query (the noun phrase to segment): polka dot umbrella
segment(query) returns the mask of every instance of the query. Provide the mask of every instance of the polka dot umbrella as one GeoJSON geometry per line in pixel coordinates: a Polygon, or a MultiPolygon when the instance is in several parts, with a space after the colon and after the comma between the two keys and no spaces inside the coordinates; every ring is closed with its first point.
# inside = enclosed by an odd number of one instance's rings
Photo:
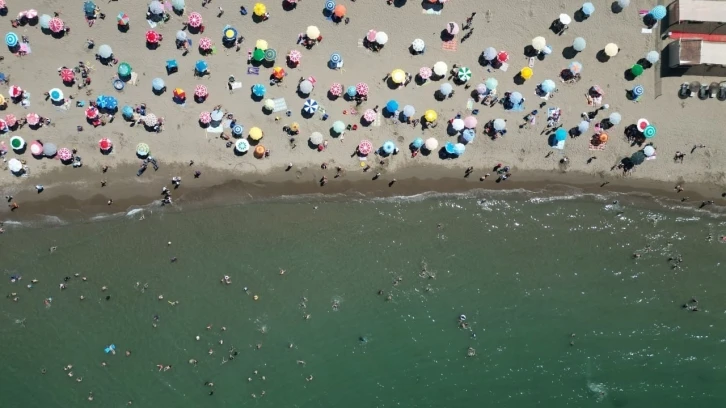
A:
{"type": "Polygon", "coordinates": [[[204,37],[199,39],[198,45],[201,50],[209,50],[212,48],[213,44],[211,39],[206,37],[204,37]]]}
{"type": "Polygon", "coordinates": [[[356,90],[357,94],[363,96],[367,96],[369,92],[369,88],[367,84],[361,82],[356,85],[356,90]]]}
{"type": "Polygon", "coordinates": [[[144,124],[145,122],[146,126],[152,127],[158,124],[158,119],[155,114],[149,113],[151,114],[147,114],[144,119],[144,124]]]}
{"type": "Polygon", "coordinates": [[[330,90],[330,94],[334,96],[341,96],[343,92],[343,88],[342,84],[338,83],[333,83],[331,86],[330,90]]]}
{"type": "Polygon", "coordinates": [[[425,80],[430,79],[433,73],[432,69],[428,67],[421,67],[419,71],[419,75],[421,79],[425,80]]]}
{"type": "Polygon", "coordinates": [[[61,148],[57,150],[57,157],[63,161],[67,161],[72,159],[73,155],[71,150],[67,148],[61,148]]]}
{"type": "Polygon", "coordinates": [[[7,125],[7,126],[12,127],[16,125],[17,123],[17,119],[15,115],[11,114],[7,114],[5,117],[5,121],[7,125]]]}

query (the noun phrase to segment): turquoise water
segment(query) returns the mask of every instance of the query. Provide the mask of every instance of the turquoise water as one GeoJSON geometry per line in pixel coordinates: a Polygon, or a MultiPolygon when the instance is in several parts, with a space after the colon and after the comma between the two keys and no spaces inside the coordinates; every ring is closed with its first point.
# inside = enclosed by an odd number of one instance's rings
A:
{"type": "Polygon", "coordinates": [[[0,303],[2,407],[126,406],[128,400],[141,407],[255,406],[324,407],[443,407],[488,406],[510,407],[681,406],[720,407],[726,404],[725,284],[721,235],[726,235],[726,222],[703,213],[610,204],[612,197],[541,199],[515,194],[479,198],[467,196],[436,196],[409,199],[325,202],[313,198],[198,210],[154,209],[108,220],[41,228],[9,228],[0,241],[3,294],[17,293],[18,301],[3,297],[0,303]],[[699,312],[689,312],[681,307],[694,295],[699,301],[699,312]],[[459,328],[457,319],[465,313],[467,329],[459,328]],[[110,343],[117,347],[115,356],[103,352],[110,343]],[[12,274],[22,274],[22,281],[10,283],[12,274]],[[156,364],[173,366],[167,371],[157,371],[156,364]],[[228,286],[219,281],[225,274],[232,279],[228,286]],[[31,289],[25,288],[33,278],[41,280],[31,289]],[[230,346],[239,353],[229,361],[230,346]],[[58,287],[69,276],[65,291],[58,287]]]}

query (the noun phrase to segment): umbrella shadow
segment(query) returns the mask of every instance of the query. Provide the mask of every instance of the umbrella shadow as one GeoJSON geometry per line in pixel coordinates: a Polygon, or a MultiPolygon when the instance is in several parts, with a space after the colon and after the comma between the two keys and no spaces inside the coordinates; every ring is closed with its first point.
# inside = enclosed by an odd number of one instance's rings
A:
{"type": "Polygon", "coordinates": [[[309,98],[310,93],[303,93],[298,87],[297,93],[296,91],[297,96],[301,98],[301,99],[305,99],[309,98]]]}
{"type": "Polygon", "coordinates": [[[427,80],[422,78],[421,77],[419,74],[417,74],[414,79],[415,83],[419,86],[422,86],[425,82],[426,84],[427,80]]]}
{"type": "Polygon", "coordinates": [[[205,129],[209,127],[209,123],[205,123],[200,120],[198,120],[198,122],[201,128],[205,129]]]}
{"type": "Polygon", "coordinates": [[[632,69],[630,68],[629,68],[625,70],[623,74],[624,79],[628,81],[632,81],[636,79],[636,76],[632,73],[632,69]]]}
{"type": "Polygon", "coordinates": [[[104,150],[99,148],[99,152],[103,155],[106,156],[110,155],[113,149],[113,147],[110,148],[106,150],[104,150]]]}
{"type": "Polygon", "coordinates": [[[483,53],[480,53],[479,57],[478,58],[478,62],[480,66],[485,67],[490,65],[490,61],[485,58],[483,53]]]}
{"type": "Polygon", "coordinates": [[[438,151],[438,155],[441,160],[453,159],[452,158],[454,157],[448,153],[445,148],[446,147],[441,147],[438,151]]]}
{"type": "Polygon", "coordinates": [[[117,24],[117,28],[119,32],[123,33],[127,33],[129,31],[130,25],[130,24],[121,25],[117,24]]]}
{"type": "Polygon", "coordinates": [[[327,93],[327,97],[330,101],[334,101],[338,99],[339,97],[339,96],[332,94],[330,90],[327,93]]]}
{"type": "Polygon", "coordinates": [[[439,12],[439,11],[443,10],[443,4],[441,3],[430,3],[432,2],[426,0],[422,0],[421,5],[423,9],[427,11],[431,10],[439,12]]]}
{"type": "Polygon", "coordinates": [[[615,14],[617,14],[623,11],[624,10],[620,5],[618,1],[616,0],[611,3],[611,11],[615,14]]]}
{"type": "Polygon", "coordinates": [[[400,89],[398,88],[402,85],[394,82],[392,78],[389,77],[386,82],[386,84],[389,90],[393,90],[400,89]]]}
{"type": "Polygon", "coordinates": [[[292,69],[297,68],[298,65],[299,64],[292,61],[287,57],[286,58],[286,64],[288,68],[292,69]]]}
{"type": "Polygon", "coordinates": [[[453,128],[452,123],[448,123],[447,128],[447,135],[451,136],[455,136],[460,133],[459,132],[453,128]]]}
{"type": "Polygon", "coordinates": [[[611,57],[610,57],[606,54],[604,49],[601,50],[597,52],[596,58],[599,62],[604,63],[605,63],[609,61],[611,57]]]}
{"type": "Polygon", "coordinates": [[[283,0],[282,5],[284,11],[291,11],[295,9],[296,9],[297,5],[296,3],[289,2],[285,0],[283,0]]]}
{"type": "Polygon", "coordinates": [[[149,50],[156,50],[158,48],[159,44],[157,43],[151,43],[147,41],[146,44],[146,48],[149,50]]]}
{"type": "Polygon", "coordinates": [[[642,58],[637,61],[637,64],[641,65],[644,69],[649,69],[653,67],[653,64],[645,58],[642,58]]]}
{"type": "Polygon", "coordinates": [[[308,147],[312,150],[317,150],[319,149],[319,145],[315,144],[308,138],[307,143],[308,147]]]}
{"type": "Polygon", "coordinates": [[[306,111],[305,111],[304,107],[302,107],[300,113],[301,111],[301,116],[305,119],[311,119],[314,115],[314,113],[310,113],[306,111]]]}
{"type": "MultiPolygon", "coordinates": [[[[513,76],[513,82],[517,85],[522,85],[527,81],[522,77],[521,72],[519,72],[513,76]]],[[[476,92],[475,90],[474,92],[476,92]]]]}
{"type": "Polygon", "coordinates": [[[17,149],[13,149],[13,151],[17,154],[24,154],[26,152],[27,148],[27,143],[22,146],[22,147],[17,149]]]}
{"type": "Polygon", "coordinates": [[[583,12],[582,8],[580,8],[574,13],[573,18],[576,22],[581,22],[579,23],[586,21],[589,17],[588,15],[583,12]]]}
{"type": "Polygon", "coordinates": [[[241,152],[235,148],[233,148],[234,155],[240,157],[245,156],[248,152],[249,151],[241,152]]]}
{"type": "Polygon", "coordinates": [[[338,138],[343,133],[339,133],[335,132],[333,128],[331,128],[333,127],[329,128],[329,136],[333,138],[338,138]]]}
{"type": "Polygon", "coordinates": [[[274,60],[272,61],[264,60],[261,62],[261,66],[262,66],[265,68],[271,69],[272,68],[275,66],[275,62],[274,60]]]}
{"type": "Polygon", "coordinates": [[[264,95],[260,96],[255,94],[254,92],[251,92],[250,96],[252,100],[256,102],[260,102],[264,99],[264,95]]]}
{"type": "Polygon", "coordinates": [[[573,59],[578,55],[578,51],[575,50],[573,46],[567,46],[569,47],[565,47],[562,51],[562,56],[566,59],[573,59]]]}
{"type": "Polygon", "coordinates": [[[371,122],[367,121],[363,116],[360,119],[360,124],[365,127],[371,126],[370,125],[374,122],[371,122]]]}
{"type": "Polygon", "coordinates": [[[523,52],[526,58],[534,57],[538,56],[540,54],[532,45],[528,45],[524,47],[523,52]]]}
{"type": "Polygon", "coordinates": [[[167,89],[165,85],[163,88],[157,90],[152,88],[152,93],[153,91],[154,95],[159,96],[166,92],[167,89]]]}
{"type": "Polygon", "coordinates": [[[188,25],[187,28],[188,32],[192,34],[199,34],[203,32],[202,28],[203,26],[204,25],[197,27],[193,27],[190,25],[188,25]]]}
{"type": "Polygon", "coordinates": [[[407,0],[394,0],[393,2],[393,6],[397,8],[399,8],[405,6],[407,2],[407,0]]]}
{"type": "Polygon", "coordinates": [[[393,118],[395,114],[395,112],[392,112],[387,109],[387,107],[384,107],[381,112],[381,115],[385,118],[393,118]]]}
{"type": "Polygon", "coordinates": [[[5,8],[0,9],[0,16],[4,17],[8,15],[8,9],[7,7],[3,7],[5,8]]]}
{"type": "Polygon", "coordinates": [[[423,53],[420,53],[413,48],[413,45],[409,45],[408,49],[411,55],[415,56],[421,54],[423,53]]]}
{"type": "Polygon", "coordinates": [[[449,32],[445,29],[443,29],[440,34],[440,40],[444,42],[450,41],[454,39],[456,37],[453,35],[449,34],[449,32]]]}

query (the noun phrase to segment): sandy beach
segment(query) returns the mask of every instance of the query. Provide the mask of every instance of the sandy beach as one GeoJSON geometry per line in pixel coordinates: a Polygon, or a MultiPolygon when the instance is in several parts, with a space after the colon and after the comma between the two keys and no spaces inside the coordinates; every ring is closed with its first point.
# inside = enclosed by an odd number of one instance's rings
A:
{"type": "Polygon", "coordinates": [[[156,50],[145,46],[147,4],[118,1],[97,4],[106,17],[87,25],[81,4],[67,6],[30,0],[21,7],[11,3],[6,20],[31,7],[48,16],[56,12],[71,30],[60,39],[43,33],[36,23],[6,29],[28,38],[31,53],[20,57],[4,51],[0,71],[29,94],[29,107],[11,102],[2,114],[23,117],[32,112],[51,119],[52,124],[33,131],[27,127],[2,134],[5,144],[12,134],[76,150],[84,166],[76,168],[56,160],[8,151],[3,159],[22,159],[30,172],[21,178],[5,170],[0,177],[3,195],[12,197],[21,207],[8,218],[34,212],[53,213],[92,207],[99,212],[112,198],[115,212],[146,203],[177,175],[184,179],[174,198],[207,196],[203,191],[225,185],[258,186],[235,189],[235,194],[255,194],[264,189],[271,195],[323,192],[398,195],[429,190],[457,191],[473,188],[535,188],[557,184],[585,185],[605,191],[660,191],[694,200],[719,198],[726,171],[718,119],[721,101],[677,98],[679,84],[696,79],[707,84],[715,78],[662,77],[660,62],[632,81],[623,73],[650,51],[661,51],[669,42],[658,37],[659,28],[646,35],[639,11],[651,9],[655,4],[638,0],[618,14],[605,3],[597,3],[595,12],[585,21],[574,21],[560,37],[547,28],[562,12],[574,16],[582,3],[553,1],[481,4],[467,0],[451,0],[436,14],[423,13],[427,2],[410,1],[391,7],[383,0],[340,1],[347,9],[348,22],[334,23],[324,16],[324,2],[305,0],[287,12],[280,1],[266,3],[270,19],[253,23],[253,4],[214,0],[204,8],[199,1],[187,2],[185,13],[153,28],[165,38],[156,50]],[[468,117],[467,101],[476,85],[488,78],[498,79],[498,94],[517,91],[526,97],[523,112],[505,111],[500,103],[492,107],[478,105],[476,138],[459,158],[441,159],[438,154],[410,156],[408,146],[416,138],[436,138],[441,146],[458,138],[447,133],[447,121],[460,114],[468,117]],[[545,134],[547,108],[560,107],[562,128],[578,127],[582,113],[596,109],[587,104],[586,94],[593,85],[601,86],[608,109],[600,111],[592,124],[618,111],[623,121],[607,131],[609,139],[603,150],[589,150],[592,129],[578,137],[568,137],[563,150],[552,149],[545,134]],[[199,112],[210,111],[217,104],[246,128],[259,127],[265,132],[261,142],[271,154],[260,160],[250,153],[239,157],[219,134],[209,132],[199,125],[199,112]],[[86,121],[83,107],[75,107],[76,100],[95,100],[98,95],[116,96],[119,106],[147,104],[147,111],[164,118],[164,130],[159,134],[129,123],[118,114],[113,122],[95,128],[86,121]],[[454,83],[455,96],[440,102],[435,93],[446,78],[392,89],[382,80],[396,68],[415,75],[421,67],[431,67],[438,61],[472,68],[471,88],[454,83]],[[626,177],[613,166],[642,148],[627,141],[622,131],[642,117],[659,129],[653,139],[657,160],[647,160],[626,177]],[[378,106],[379,114],[390,99],[415,107],[417,118],[431,108],[439,114],[438,127],[423,129],[382,117],[368,126],[361,124],[361,112],[378,106]],[[288,72],[279,87],[267,83],[273,69],[259,66],[259,75],[247,75],[247,54],[261,38],[277,51],[277,63],[288,72]],[[136,85],[128,83],[121,93],[114,90],[112,81],[118,69],[95,60],[94,54],[103,43],[111,46],[118,61],[130,63],[138,77],[136,85]],[[523,52],[535,36],[544,36],[554,52],[533,62],[533,78],[517,85],[515,75],[529,63],[523,52]],[[375,150],[389,140],[395,142],[401,153],[382,159],[369,154],[370,171],[363,173],[360,159],[351,154],[362,139],[371,140],[375,150]],[[336,81],[346,87],[364,81],[370,88],[368,100],[361,105],[328,97],[329,86],[336,81]],[[58,74],[59,66],[75,67],[79,61],[91,66],[92,85],[82,89],[64,86],[58,74]],[[185,57],[173,42],[191,12],[201,13],[205,28],[204,34],[189,34],[193,44],[185,57]],[[264,113],[262,101],[252,100],[250,88],[259,82],[267,87],[265,98],[284,98],[292,115],[264,113]],[[474,12],[472,35],[462,43],[463,29],[455,38],[456,50],[443,49],[441,36],[449,21],[461,25],[474,12]],[[481,52],[489,46],[510,52],[507,72],[479,64],[481,52]],[[136,155],[137,143],[148,143],[161,169],[135,176],[141,161],[136,155]],[[370,29],[387,32],[390,41],[377,53],[363,47],[363,39],[370,29]],[[65,111],[44,100],[43,94],[55,86],[74,99],[65,111]],[[560,82],[559,73],[575,60],[583,63],[582,79],[573,85],[560,82]],[[222,46],[222,28],[233,25],[245,39],[238,51],[222,46]],[[323,40],[309,50],[295,42],[310,24],[319,27],[323,40]],[[507,135],[493,140],[482,132],[485,123],[497,118],[507,119],[507,135]],[[545,79],[555,80],[558,90],[543,108],[534,89],[545,79]],[[498,163],[511,167],[512,179],[495,185],[495,177],[478,181],[498,163]],[[307,119],[300,114],[306,98],[316,99],[329,116],[325,121],[319,112],[307,119]],[[309,96],[298,96],[298,79],[313,76],[317,83],[309,96]],[[618,55],[603,63],[596,57],[608,42],[621,47],[618,55]],[[213,55],[201,56],[197,46],[201,37],[209,37],[217,48],[213,55]],[[322,151],[309,147],[308,138],[313,131],[322,133],[328,146],[322,151]],[[333,121],[358,126],[341,137],[330,134],[333,121]],[[201,58],[208,62],[211,76],[194,77],[194,63],[201,58]],[[210,96],[201,104],[191,98],[197,84],[208,86],[210,96]],[[298,67],[287,67],[284,57],[293,49],[303,54],[298,67]],[[171,100],[173,88],[184,88],[189,98],[183,106],[171,100]],[[130,17],[130,29],[120,33],[115,17],[123,11],[130,17]],[[168,90],[159,96],[152,93],[152,78],[163,78],[168,90]],[[408,49],[415,38],[425,40],[425,54],[413,55],[408,49]],[[569,48],[577,36],[586,39],[586,49],[574,55],[569,48]],[[626,94],[638,84],[646,91],[638,102],[630,101],[626,94]],[[327,62],[336,51],[344,60],[343,69],[330,69],[327,62]],[[292,143],[282,128],[298,122],[301,130],[292,143]],[[113,151],[104,156],[97,144],[103,137],[113,140],[113,151]],[[539,109],[536,124],[520,129],[528,112],[539,109]],[[165,62],[176,58],[180,71],[167,76],[165,62]],[[243,85],[231,93],[227,85],[230,75],[243,85]],[[682,163],[672,160],[677,151],[687,154],[682,163]],[[468,180],[462,178],[466,167],[475,168],[468,180]],[[672,189],[679,183],[686,190],[678,195],[672,189]],[[330,181],[322,188],[317,182],[325,175],[330,181]],[[342,167],[344,175],[335,179],[336,167],[342,167]],[[241,4],[249,10],[246,16],[238,12],[241,4]],[[44,192],[38,195],[34,185],[44,185],[44,192]],[[88,49],[86,40],[92,39],[96,47],[88,49]],[[406,187],[416,177],[415,187],[406,187]]]}

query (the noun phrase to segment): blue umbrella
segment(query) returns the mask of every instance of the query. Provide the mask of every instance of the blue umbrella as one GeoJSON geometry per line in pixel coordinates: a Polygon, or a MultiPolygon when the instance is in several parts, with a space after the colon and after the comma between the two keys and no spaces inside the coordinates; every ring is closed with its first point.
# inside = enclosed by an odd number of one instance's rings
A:
{"type": "Polygon", "coordinates": [[[133,116],[134,112],[133,108],[131,106],[127,105],[125,105],[122,110],[122,115],[127,118],[129,118],[133,116]]]}
{"type": "Polygon", "coordinates": [[[326,0],[325,5],[325,10],[332,12],[335,8],[336,4],[333,0],[326,0]]]}
{"type": "Polygon", "coordinates": [[[389,100],[386,105],[386,110],[391,113],[393,113],[398,110],[399,106],[399,103],[395,100],[389,100]]]}
{"type": "Polygon", "coordinates": [[[566,130],[562,128],[558,128],[555,133],[555,140],[559,142],[564,141],[568,138],[567,137],[568,134],[566,130]]]}
{"type": "Polygon", "coordinates": [[[383,145],[381,149],[385,154],[392,154],[395,150],[395,144],[391,141],[386,141],[383,145]]]}
{"type": "Polygon", "coordinates": [[[639,85],[636,85],[632,90],[632,94],[637,97],[641,96],[644,92],[644,90],[643,86],[639,85]]]}
{"type": "Polygon", "coordinates": [[[223,41],[236,41],[238,34],[237,30],[232,27],[228,26],[223,29],[223,41]]]}
{"type": "Polygon", "coordinates": [[[341,62],[342,61],[342,57],[341,56],[338,52],[335,52],[331,54],[330,58],[330,62],[333,64],[337,64],[341,62]]]}
{"type": "Polygon", "coordinates": [[[466,148],[464,144],[458,143],[454,145],[454,154],[458,155],[462,155],[465,151],[466,148]]]}
{"type": "Polygon", "coordinates": [[[99,95],[96,101],[98,108],[103,109],[106,107],[106,97],[103,95],[99,95]]]}
{"type": "Polygon", "coordinates": [[[117,109],[118,105],[118,102],[116,98],[111,96],[106,96],[104,100],[105,109],[109,110],[113,110],[117,109]]]}
{"type": "Polygon", "coordinates": [[[154,78],[152,81],[152,88],[157,91],[158,91],[162,90],[165,86],[165,83],[163,79],[159,78],[154,78]]]}
{"type": "Polygon", "coordinates": [[[93,16],[95,12],[96,6],[94,2],[92,1],[86,1],[83,6],[84,13],[88,16],[93,16]]]}
{"type": "Polygon", "coordinates": [[[424,144],[424,140],[421,138],[417,138],[412,142],[412,146],[416,149],[420,149],[424,144]]]}
{"type": "Polygon", "coordinates": [[[232,128],[232,133],[235,135],[239,136],[243,134],[244,130],[244,128],[242,125],[238,124],[237,124],[232,128]]]}
{"type": "Polygon", "coordinates": [[[304,104],[303,110],[307,113],[311,114],[315,113],[318,109],[318,102],[312,99],[307,99],[304,104]]]}
{"type": "Polygon", "coordinates": [[[550,93],[554,91],[556,89],[556,85],[553,80],[546,79],[548,80],[543,81],[540,86],[542,91],[546,93],[550,93]]]}
{"type": "Polygon", "coordinates": [[[5,37],[6,45],[11,48],[17,46],[19,40],[17,35],[13,32],[8,32],[5,37]]]}
{"type": "Polygon", "coordinates": [[[49,91],[51,101],[61,101],[63,98],[63,93],[58,88],[54,88],[49,91]]]}
{"type": "Polygon", "coordinates": [[[207,71],[208,67],[208,65],[206,61],[204,60],[198,60],[195,65],[195,68],[197,72],[203,73],[207,71]]]}
{"type": "Polygon", "coordinates": [[[473,129],[466,129],[462,132],[461,139],[467,143],[469,143],[473,141],[475,137],[475,133],[473,129]]]}
{"type": "Polygon", "coordinates": [[[356,96],[357,92],[356,87],[354,86],[349,86],[346,91],[346,94],[351,97],[352,97],[356,96]]]}
{"type": "Polygon", "coordinates": [[[585,15],[590,16],[595,10],[595,8],[593,4],[589,2],[585,3],[584,3],[582,7],[582,11],[585,15]]]}
{"type": "Polygon", "coordinates": [[[449,154],[455,154],[454,145],[454,143],[452,142],[447,142],[445,145],[445,151],[449,154]]]}
{"type": "Polygon", "coordinates": [[[254,84],[252,88],[252,92],[255,96],[259,97],[263,97],[266,93],[266,89],[264,85],[262,84],[254,84]]]}
{"type": "Polygon", "coordinates": [[[514,105],[516,105],[520,103],[523,99],[523,97],[521,93],[517,92],[512,92],[509,96],[509,101],[514,105]]]}
{"type": "Polygon", "coordinates": [[[649,13],[652,17],[659,21],[666,17],[667,11],[666,7],[662,5],[656,5],[649,13]]]}

